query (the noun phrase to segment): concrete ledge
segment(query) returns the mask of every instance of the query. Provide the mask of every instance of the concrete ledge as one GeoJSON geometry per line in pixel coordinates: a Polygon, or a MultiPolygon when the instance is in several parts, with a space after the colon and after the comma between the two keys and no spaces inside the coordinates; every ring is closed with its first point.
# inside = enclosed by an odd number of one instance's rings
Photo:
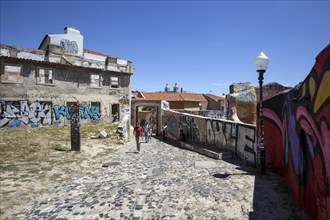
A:
{"type": "MultiPolygon", "coordinates": [[[[232,152],[227,151],[219,152],[214,151],[201,146],[198,146],[194,144],[190,144],[182,142],[180,142],[180,146],[185,149],[186,149],[199,153],[208,157],[213,158],[217,160],[230,159],[232,159],[232,152]]],[[[221,151],[221,149],[218,150],[221,151]]]]}

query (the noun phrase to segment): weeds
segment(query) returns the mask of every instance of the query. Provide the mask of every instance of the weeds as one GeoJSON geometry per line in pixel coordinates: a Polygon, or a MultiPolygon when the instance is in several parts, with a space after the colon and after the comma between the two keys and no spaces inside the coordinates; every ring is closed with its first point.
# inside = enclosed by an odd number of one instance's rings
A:
{"type": "Polygon", "coordinates": [[[75,152],[70,150],[71,138],[70,127],[64,127],[54,126],[34,128],[21,127],[15,128],[9,128],[5,127],[0,129],[0,174],[1,185],[0,190],[1,200],[6,202],[1,204],[0,209],[0,215],[5,217],[15,216],[15,206],[19,207],[34,199],[35,197],[60,184],[71,179],[76,176],[94,171],[96,166],[91,166],[90,164],[96,165],[92,160],[94,156],[96,161],[102,161],[102,158],[108,157],[114,152],[113,148],[106,148],[103,146],[115,146],[122,145],[116,134],[117,125],[97,125],[83,125],[80,127],[81,135],[81,151],[75,152]],[[90,139],[91,134],[97,136],[104,129],[110,136],[110,138],[100,139],[90,139]],[[97,150],[96,157],[91,147],[95,148],[99,147],[97,150]],[[15,199],[19,196],[19,200],[15,199]]]}
{"type": "Polygon", "coordinates": [[[61,177],[63,175],[59,173],[56,173],[52,175],[49,179],[51,181],[55,181],[61,177]]]}
{"type": "Polygon", "coordinates": [[[62,151],[69,152],[70,150],[70,149],[66,147],[61,145],[62,144],[55,144],[54,146],[53,144],[53,149],[58,151],[62,151]]]}
{"type": "Polygon", "coordinates": [[[18,167],[16,165],[12,164],[0,164],[0,169],[1,173],[5,172],[18,171],[18,167]]]}

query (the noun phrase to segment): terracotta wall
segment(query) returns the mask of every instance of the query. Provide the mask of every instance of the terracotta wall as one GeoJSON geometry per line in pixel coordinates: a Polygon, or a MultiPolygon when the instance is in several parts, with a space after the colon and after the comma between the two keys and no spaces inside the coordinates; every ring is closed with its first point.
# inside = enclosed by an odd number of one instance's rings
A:
{"type": "Polygon", "coordinates": [[[254,87],[251,83],[247,82],[245,83],[235,83],[230,86],[230,94],[226,95],[228,119],[232,119],[232,113],[233,115],[232,109],[235,108],[238,117],[242,122],[250,124],[255,124],[256,122],[256,105],[257,101],[255,88],[254,87]]]}

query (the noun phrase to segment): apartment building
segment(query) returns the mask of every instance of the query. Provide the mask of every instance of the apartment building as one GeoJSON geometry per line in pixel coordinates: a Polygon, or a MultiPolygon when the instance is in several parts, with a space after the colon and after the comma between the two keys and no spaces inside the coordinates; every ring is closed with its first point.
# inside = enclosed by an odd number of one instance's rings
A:
{"type": "Polygon", "coordinates": [[[79,103],[79,109],[80,123],[111,123],[119,121],[126,115],[130,115],[131,85],[131,76],[134,72],[130,61],[84,48],[84,38],[78,29],[71,27],[66,27],[63,34],[46,34],[37,49],[0,44],[0,127],[28,126],[33,127],[49,125],[64,125],[69,124],[71,105],[79,103]]]}

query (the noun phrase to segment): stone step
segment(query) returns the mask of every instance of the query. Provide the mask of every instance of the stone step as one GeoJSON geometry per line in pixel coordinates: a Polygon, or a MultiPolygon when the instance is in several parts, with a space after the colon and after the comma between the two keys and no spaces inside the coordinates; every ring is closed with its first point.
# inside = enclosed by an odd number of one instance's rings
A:
{"type": "Polygon", "coordinates": [[[192,151],[197,152],[201,154],[218,160],[231,160],[233,157],[233,152],[226,150],[218,148],[217,149],[205,146],[194,144],[187,143],[181,142],[180,145],[182,148],[187,149],[192,151]]]}

